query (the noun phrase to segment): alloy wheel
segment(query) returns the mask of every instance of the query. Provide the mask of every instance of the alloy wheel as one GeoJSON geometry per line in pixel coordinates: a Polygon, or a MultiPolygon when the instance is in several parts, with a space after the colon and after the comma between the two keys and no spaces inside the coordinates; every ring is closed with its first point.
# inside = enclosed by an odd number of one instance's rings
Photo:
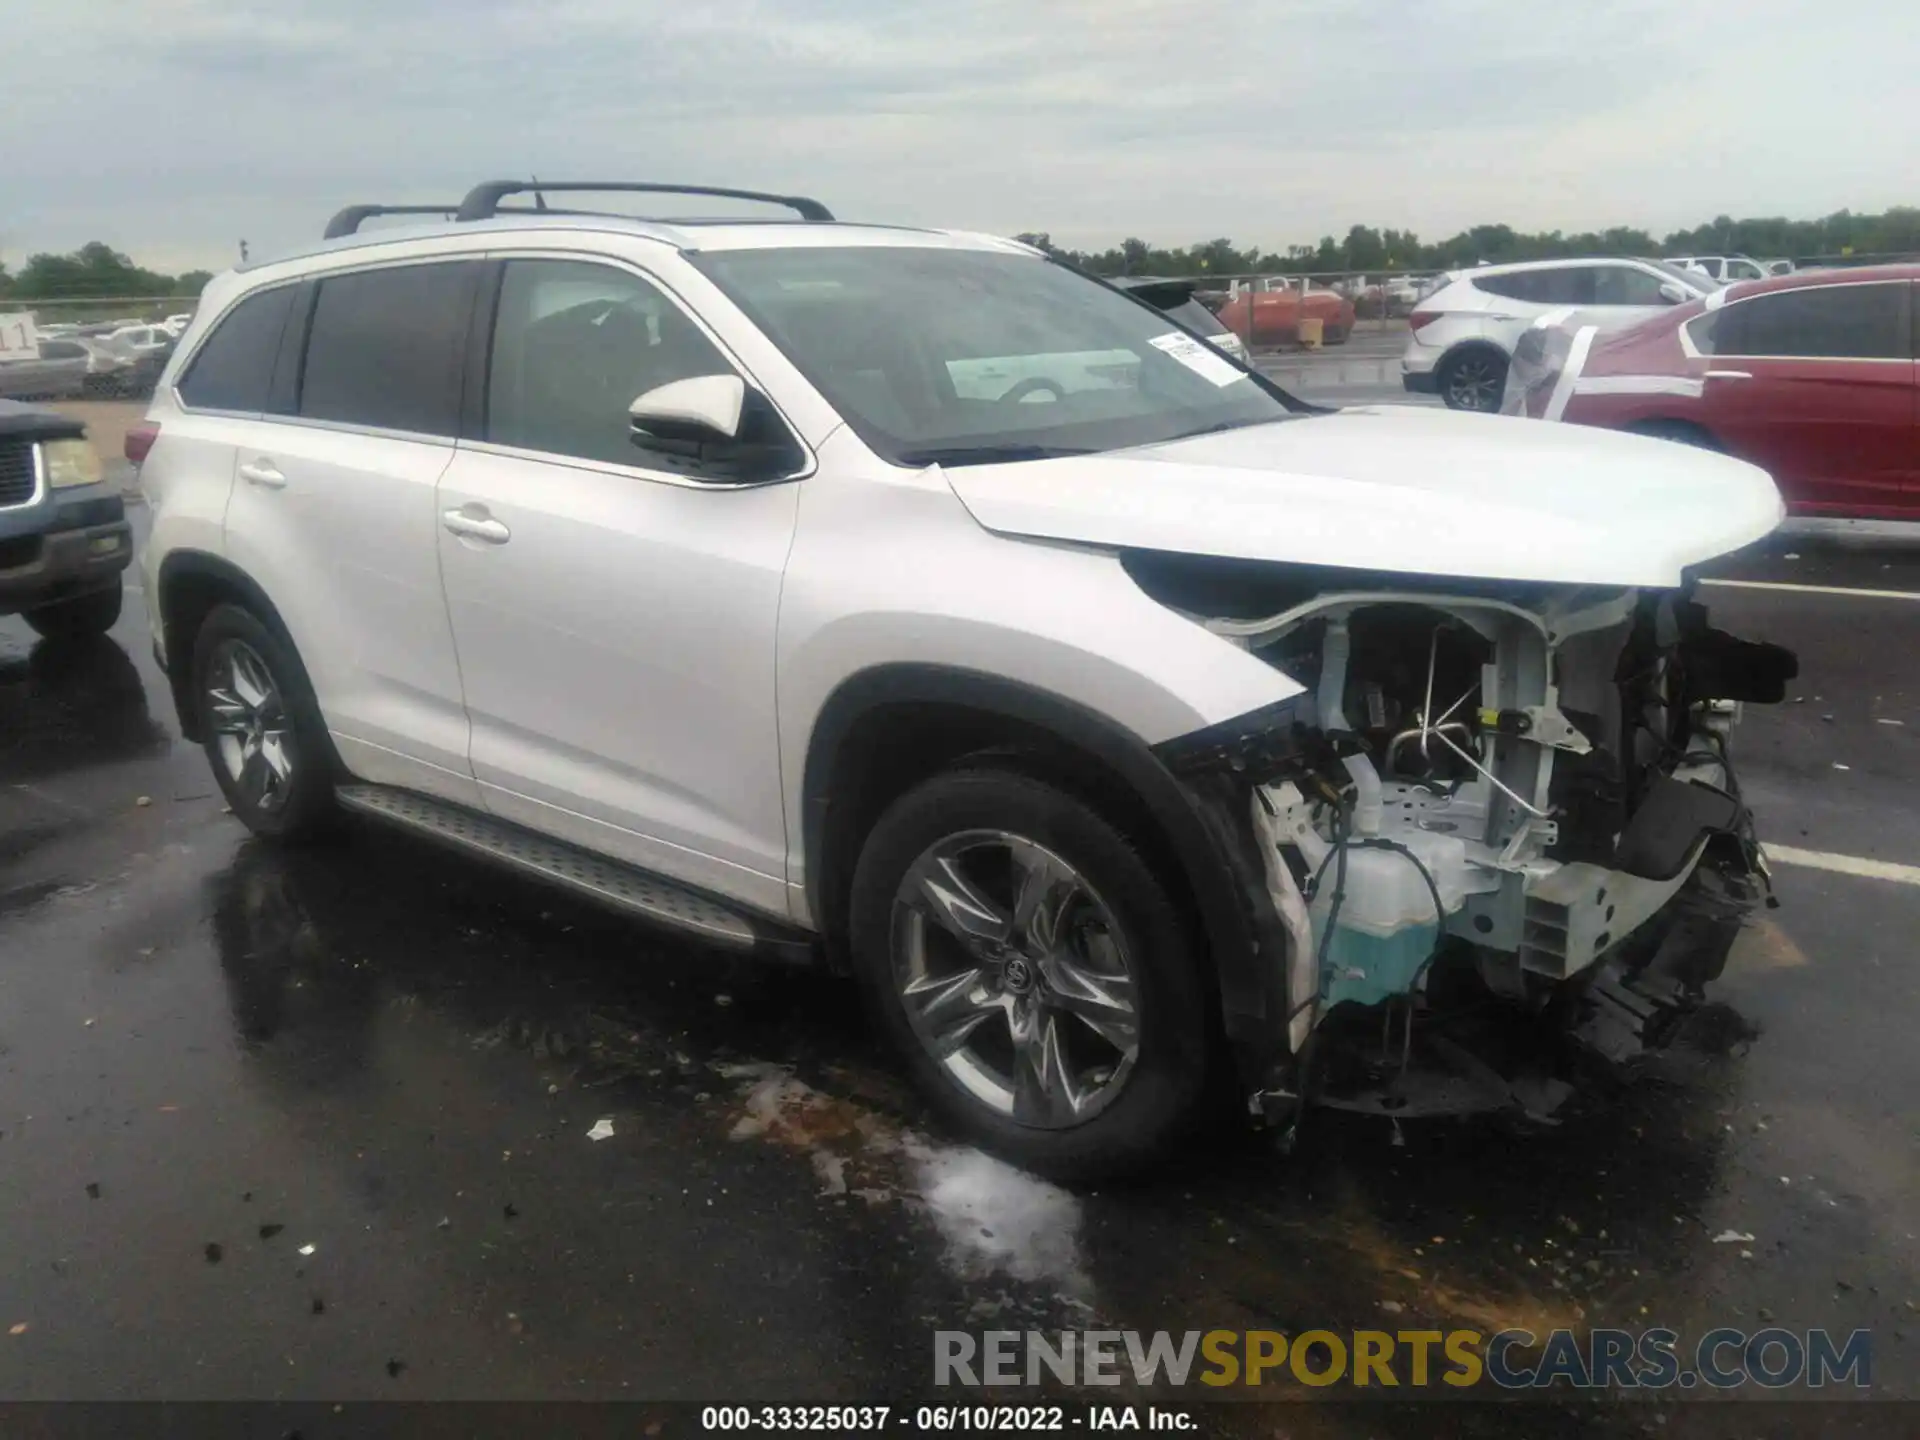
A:
{"type": "Polygon", "coordinates": [[[1455,361],[1450,368],[1447,386],[1447,401],[1456,409],[1487,411],[1497,410],[1500,396],[1501,378],[1493,361],[1485,355],[1469,354],[1455,361]]]}
{"type": "Polygon", "coordinates": [[[1021,1124],[1056,1130],[1084,1123],[1112,1103],[1127,1083],[1139,1056],[1138,991],[1124,933],[1109,906],[1070,863],[1031,840],[996,830],[973,830],[949,836],[926,849],[908,869],[895,894],[891,954],[894,988],[918,1040],[949,1080],[979,1103],[1021,1124]]]}
{"type": "Polygon", "coordinates": [[[262,812],[276,812],[286,804],[294,778],[295,759],[286,704],[267,664],[252,647],[238,639],[226,639],[214,651],[207,694],[211,724],[222,765],[239,795],[262,812]]]}

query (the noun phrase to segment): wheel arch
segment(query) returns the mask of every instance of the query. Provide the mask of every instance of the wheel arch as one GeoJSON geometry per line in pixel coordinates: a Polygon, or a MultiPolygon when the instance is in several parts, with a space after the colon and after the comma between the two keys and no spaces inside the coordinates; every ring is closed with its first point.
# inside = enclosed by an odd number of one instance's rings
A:
{"type": "Polygon", "coordinates": [[[887,804],[914,785],[970,754],[1002,754],[1009,763],[1075,792],[1120,824],[1168,880],[1211,960],[1206,977],[1244,1077],[1262,1084],[1284,1039],[1285,939],[1262,882],[1259,855],[1242,855],[1238,835],[1248,828],[1175,777],[1144,740],[1095,710],[1043,688],[990,674],[937,664],[891,662],[843,680],[823,705],[809,738],[801,787],[804,872],[808,907],[834,964],[844,967],[847,899],[861,843],[887,804]]]}
{"type": "MultiPolygon", "coordinates": [[[[251,612],[289,646],[297,664],[304,665],[286,623],[263,587],[242,569],[223,557],[195,549],[176,549],[164,557],[159,568],[157,606],[165,642],[160,657],[169,682],[182,735],[193,742],[204,741],[192,692],[193,641],[208,614],[221,603],[235,603],[251,612]]],[[[311,681],[304,671],[298,679],[312,697],[311,681]]]]}

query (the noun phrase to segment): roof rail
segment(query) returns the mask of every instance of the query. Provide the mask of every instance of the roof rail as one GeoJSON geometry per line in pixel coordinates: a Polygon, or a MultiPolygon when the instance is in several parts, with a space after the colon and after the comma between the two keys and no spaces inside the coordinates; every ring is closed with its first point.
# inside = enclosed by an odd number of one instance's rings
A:
{"type": "Polygon", "coordinates": [[[789,208],[806,221],[829,222],[835,218],[823,204],[810,198],[728,188],[647,182],[573,182],[489,181],[476,186],[463,198],[455,218],[461,222],[486,220],[501,212],[500,201],[509,195],[533,193],[543,209],[542,192],[610,192],[694,195],[764,202],[789,208]]]}
{"type": "Polygon", "coordinates": [[[332,216],[323,233],[323,239],[333,239],[355,234],[365,220],[384,215],[437,215],[451,218],[459,210],[459,205],[393,205],[363,204],[345,207],[332,216]]]}

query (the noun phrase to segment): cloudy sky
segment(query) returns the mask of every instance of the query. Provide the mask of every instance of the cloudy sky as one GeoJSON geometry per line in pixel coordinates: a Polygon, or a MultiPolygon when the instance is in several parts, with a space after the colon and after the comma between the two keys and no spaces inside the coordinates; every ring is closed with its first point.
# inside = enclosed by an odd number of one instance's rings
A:
{"type": "Polygon", "coordinates": [[[948,0],[549,0],[537,6],[501,0],[19,0],[9,9],[7,99],[0,107],[0,261],[103,238],[155,268],[224,267],[244,235],[257,257],[307,241],[341,203],[452,199],[477,179],[508,175],[656,178],[796,190],[819,196],[843,216],[1003,231],[1046,230],[1064,244],[1105,246],[1129,234],[1175,245],[1220,235],[1276,249],[1360,222],[1440,237],[1482,220],[1569,230],[1627,222],[1660,231],[1725,213],[1809,216],[1920,199],[1920,2],[1902,0],[948,0]]]}

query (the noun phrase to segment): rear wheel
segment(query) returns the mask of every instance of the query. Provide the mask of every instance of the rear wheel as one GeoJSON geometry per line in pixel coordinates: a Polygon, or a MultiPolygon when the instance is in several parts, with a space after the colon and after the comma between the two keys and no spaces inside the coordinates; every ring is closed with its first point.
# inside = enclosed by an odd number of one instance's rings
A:
{"type": "Polygon", "coordinates": [[[73,598],[27,610],[24,614],[25,621],[35,632],[48,639],[65,640],[95,637],[105,634],[118,620],[122,607],[122,584],[117,577],[109,587],[73,598]]]}
{"type": "Polygon", "coordinates": [[[1448,408],[1494,413],[1500,406],[1508,363],[1505,357],[1490,348],[1476,347],[1457,352],[1445,360],[1440,368],[1438,382],[1440,392],[1448,408]]]}
{"type": "Polygon", "coordinates": [[[1137,1168],[1165,1150],[1180,1133],[1199,1102],[1206,1070],[1207,1025],[1196,946],[1165,886],[1126,836],[1080,799],[1032,778],[997,768],[936,776],[897,800],[874,826],[856,868],[850,910],[852,953],[883,1027],[934,1104],[967,1134],[1018,1163],[1063,1179],[1085,1179],[1137,1168]]]}
{"type": "Polygon", "coordinates": [[[300,665],[290,645],[245,609],[222,603],[209,614],[195,637],[192,681],[204,746],[221,790],[236,817],[257,834],[274,839],[299,840],[320,831],[332,816],[331,751],[300,665]]]}

